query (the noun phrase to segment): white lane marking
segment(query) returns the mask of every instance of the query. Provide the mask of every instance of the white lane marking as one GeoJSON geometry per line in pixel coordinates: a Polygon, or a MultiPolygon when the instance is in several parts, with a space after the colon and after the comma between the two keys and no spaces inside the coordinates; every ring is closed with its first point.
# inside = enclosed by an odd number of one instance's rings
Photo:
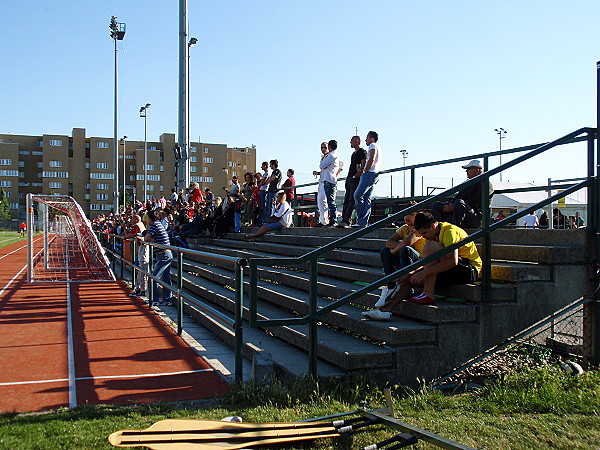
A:
{"type": "MultiPolygon", "coordinates": [[[[164,376],[168,376],[197,373],[208,372],[214,372],[214,369],[210,368],[208,369],[204,369],[184,371],[173,372],[140,374],[128,375],[95,376],[89,377],[81,377],[75,378],[75,381],[88,380],[113,379],[134,378],[140,378],[164,376]]],[[[38,384],[70,381],[69,377],[62,379],[39,380],[15,382],[6,382],[0,383],[0,386],[8,386],[32,384],[38,384]]]]}
{"type": "Polygon", "coordinates": [[[75,371],[75,359],[74,355],[73,332],[71,302],[71,298],[70,283],[67,283],[67,324],[68,346],[68,363],[69,397],[69,407],[74,409],[77,405],[76,380],[75,371]]]}
{"type": "MultiPolygon", "coordinates": [[[[0,259],[2,259],[22,249],[27,247],[27,245],[23,245],[25,246],[20,247],[9,253],[8,253],[5,255],[0,256],[0,259]]],[[[39,237],[37,240],[39,241],[39,237]]]]}
{"type": "MultiPolygon", "coordinates": [[[[17,277],[27,268],[27,263],[2,289],[1,291],[0,289],[0,298],[3,294],[17,277]]],[[[35,258],[43,251],[41,250],[33,257],[35,258]]],[[[9,255],[4,255],[7,256],[9,255]]]]}

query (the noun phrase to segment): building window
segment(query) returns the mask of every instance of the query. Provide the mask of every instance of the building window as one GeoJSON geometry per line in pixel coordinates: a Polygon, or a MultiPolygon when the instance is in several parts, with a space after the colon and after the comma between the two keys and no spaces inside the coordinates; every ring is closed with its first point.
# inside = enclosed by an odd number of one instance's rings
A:
{"type": "Polygon", "coordinates": [[[243,170],[247,170],[247,165],[243,165],[243,170]]]}
{"type": "Polygon", "coordinates": [[[89,183],[85,185],[85,189],[88,190],[89,190],[91,186],[89,183]]]}
{"type": "Polygon", "coordinates": [[[89,193],[88,193],[84,194],[85,201],[86,200],[90,200],[90,198],[91,198],[89,193]]]}
{"type": "MultiPolygon", "coordinates": [[[[155,166],[153,164],[150,164],[146,165],[146,170],[151,170],[149,171],[155,170],[155,166]]],[[[143,168],[142,170],[144,170],[143,168]]]]}
{"type": "Polygon", "coordinates": [[[35,156],[42,156],[43,154],[43,152],[39,151],[32,151],[31,154],[35,156]]]}
{"type": "Polygon", "coordinates": [[[43,147],[43,141],[39,140],[41,141],[37,141],[37,147],[43,147]]]}
{"type": "Polygon", "coordinates": [[[105,183],[98,183],[97,185],[97,189],[100,190],[107,190],[109,189],[109,185],[105,183]]]}
{"type": "Polygon", "coordinates": [[[164,172],[164,166],[162,165],[160,165],[160,172],[164,172]]]}
{"type": "Polygon", "coordinates": [[[193,163],[197,162],[197,157],[195,156],[191,156],[190,158],[190,162],[194,162],[193,163]]]}
{"type": "Polygon", "coordinates": [[[204,149],[204,153],[206,154],[209,153],[209,149],[205,147],[204,149]]]}
{"type": "Polygon", "coordinates": [[[25,162],[23,161],[19,161],[18,163],[18,167],[22,168],[25,167],[25,162]]]}
{"type": "Polygon", "coordinates": [[[27,150],[21,150],[20,149],[19,154],[24,155],[30,155],[31,152],[27,150]]]}
{"type": "Polygon", "coordinates": [[[70,173],[66,172],[46,171],[45,171],[42,172],[42,177],[45,178],[68,178],[70,173]]]}
{"type": "Polygon", "coordinates": [[[88,162],[85,163],[85,168],[88,169],[90,169],[90,163],[88,162]]]}
{"type": "Polygon", "coordinates": [[[136,171],[135,170],[135,165],[130,165],[129,167],[129,171],[132,172],[136,171]]]}
{"type": "Polygon", "coordinates": [[[197,147],[193,146],[191,146],[190,151],[192,153],[196,153],[197,151],[197,147]]]}
{"type": "Polygon", "coordinates": [[[164,190],[164,186],[160,186],[159,188],[160,192],[163,192],[164,190]]]}
{"type": "Polygon", "coordinates": [[[97,142],[97,148],[109,148],[109,143],[107,142],[97,142]]]}
{"type": "Polygon", "coordinates": [[[204,163],[213,163],[213,158],[211,157],[204,157],[203,160],[204,163]]]}
{"type": "Polygon", "coordinates": [[[208,173],[208,167],[203,167],[203,173],[208,173]]]}
{"type": "Polygon", "coordinates": [[[97,200],[108,200],[108,194],[97,194],[97,200]]]}
{"type": "Polygon", "coordinates": [[[49,188],[52,189],[61,189],[62,187],[62,183],[60,182],[50,182],[49,184],[49,188]]]}
{"type": "Polygon", "coordinates": [[[114,173],[90,173],[90,179],[114,179],[114,173]]]}
{"type": "Polygon", "coordinates": [[[204,181],[208,183],[212,183],[213,181],[213,177],[204,177],[204,181]]]}
{"type": "Polygon", "coordinates": [[[107,163],[97,163],[97,168],[100,169],[107,169],[109,168],[109,164],[107,163]]]}
{"type": "Polygon", "coordinates": [[[37,168],[43,168],[43,162],[37,162],[36,164],[37,168]]]}
{"type": "Polygon", "coordinates": [[[53,160],[49,161],[49,167],[62,167],[62,161],[51,161],[53,160]]]}
{"type": "Polygon", "coordinates": [[[152,146],[148,147],[148,150],[153,150],[153,151],[157,150],[157,147],[155,146],[152,146]]]}
{"type": "Polygon", "coordinates": [[[0,187],[12,187],[12,182],[10,181],[0,181],[0,187]]]}
{"type": "Polygon", "coordinates": [[[147,185],[147,191],[154,191],[154,185],[147,185]]]}
{"type": "Polygon", "coordinates": [[[195,173],[197,170],[196,166],[190,166],[190,172],[195,173]]]}
{"type": "Polygon", "coordinates": [[[10,159],[0,159],[0,165],[12,165],[12,160],[10,159]]]}
{"type": "Polygon", "coordinates": [[[50,139],[52,140],[49,140],[49,145],[52,146],[62,146],[63,144],[62,140],[58,139],[53,139],[55,140],[50,139]]]}

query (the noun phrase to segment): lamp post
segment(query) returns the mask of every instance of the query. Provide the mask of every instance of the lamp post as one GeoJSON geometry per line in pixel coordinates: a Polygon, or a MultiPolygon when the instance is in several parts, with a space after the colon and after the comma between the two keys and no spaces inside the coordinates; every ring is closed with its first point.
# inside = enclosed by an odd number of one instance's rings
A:
{"type": "Polygon", "coordinates": [[[110,22],[109,27],[111,31],[110,35],[114,42],[114,96],[114,180],[113,205],[115,214],[119,213],[119,184],[118,151],[118,48],[117,41],[123,40],[126,31],[126,27],[125,23],[117,23],[117,16],[112,16],[110,22]]]}
{"type": "Polygon", "coordinates": [[[147,201],[147,110],[152,104],[148,103],[140,108],[140,117],[144,118],[144,199],[143,201],[145,205],[147,201]]]}
{"type": "Polygon", "coordinates": [[[122,173],[123,187],[123,206],[125,210],[126,204],[126,153],[125,140],[129,137],[125,135],[120,140],[120,142],[123,146],[123,166],[122,170],[123,174],[122,173]]]}
{"type": "MultiPolygon", "coordinates": [[[[403,168],[405,168],[405,164],[408,153],[409,152],[405,149],[401,149],[400,152],[402,154],[403,162],[403,168]]],[[[407,171],[403,170],[403,197],[406,198],[406,187],[405,183],[406,179],[406,172],[407,171]]]]}
{"type": "MultiPolygon", "coordinates": [[[[502,150],[502,141],[506,136],[507,132],[505,129],[501,128],[496,128],[498,129],[494,129],[499,136],[499,151],[501,152],[502,150]]],[[[499,159],[500,157],[499,162],[501,166],[502,164],[502,156],[500,152],[499,159]]],[[[500,172],[500,180],[502,183],[502,172],[500,172]]]]}
{"type": "Polygon", "coordinates": [[[191,38],[188,42],[188,0],[179,0],[179,78],[178,101],[178,136],[177,141],[181,151],[181,158],[177,167],[177,189],[185,189],[189,184],[189,97],[189,48],[197,42],[197,39],[191,38]]]}

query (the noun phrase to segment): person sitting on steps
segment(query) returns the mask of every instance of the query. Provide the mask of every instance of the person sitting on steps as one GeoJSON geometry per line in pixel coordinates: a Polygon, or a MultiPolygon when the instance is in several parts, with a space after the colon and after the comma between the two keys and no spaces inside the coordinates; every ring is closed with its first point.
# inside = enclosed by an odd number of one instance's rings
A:
{"type": "Polygon", "coordinates": [[[289,228],[292,224],[292,219],[293,211],[292,209],[286,200],[286,194],[283,190],[277,193],[276,202],[273,211],[273,215],[268,219],[266,224],[263,224],[259,230],[255,233],[245,235],[245,241],[253,241],[264,235],[269,231],[274,231],[283,228],[289,228]]]}
{"type": "MultiPolygon", "coordinates": [[[[478,279],[482,265],[481,259],[473,242],[469,242],[449,253],[404,276],[400,280],[400,289],[381,307],[372,311],[366,311],[362,313],[367,319],[387,321],[391,316],[391,311],[405,299],[409,302],[426,305],[435,304],[435,287],[472,283],[478,279]],[[406,299],[414,286],[423,286],[423,293],[406,299]]],[[[419,235],[427,240],[423,249],[423,257],[429,256],[444,248],[461,241],[468,236],[465,231],[458,227],[449,223],[437,221],[430,212],[420,212],[415,216],[414,227],[419,235]]]]}

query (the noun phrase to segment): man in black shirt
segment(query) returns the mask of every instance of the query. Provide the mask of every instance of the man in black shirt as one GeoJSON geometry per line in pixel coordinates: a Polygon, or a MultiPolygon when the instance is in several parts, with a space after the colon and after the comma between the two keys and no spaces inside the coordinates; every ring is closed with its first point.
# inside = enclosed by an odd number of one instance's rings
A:
{"type": "MultiPolygon", "coordinates": [[[[463,228],[477,228],[481,227],[482,208],[481,210],[482,200],[481,183],[477,183],[460,190],[453,199],[447,202],[437,202],[432,205],[432,213],[436,220],[440,222],[448,222],[463,228]]],[[[468,179],[474,178],[484,172],[479,160],[473,160],[462,168],[466,170],[468,179]]],[[[490,204],[494,189],[490,181],[489,188],[490,204]]]]}
{"type": "Polygon", "coordinates": [[[365,150],[360,147],[361,141],[359,136],[353,136],[350,142],[350,146],[355,150],[351,156],[351,161],[347,177],[345,181],[345,193],[342,217],[342,221],[337,227],[342,228],[349,227],[351,218],[355,206],[354,193],[359,183],[360,177],[367,158],[367,154],[365,150]]]}
{"type": "Polygon", "coordinates": [[[275,198],[280,186],[282,178],[282,174],[278,166],[278,160],[274,159],[269,162],[271,170],[272,170],[271,175],[266,183],[268,184],[266,196],[266,207],[268,211],[268,217],[272,216],[272,211],[275,198]]]}

